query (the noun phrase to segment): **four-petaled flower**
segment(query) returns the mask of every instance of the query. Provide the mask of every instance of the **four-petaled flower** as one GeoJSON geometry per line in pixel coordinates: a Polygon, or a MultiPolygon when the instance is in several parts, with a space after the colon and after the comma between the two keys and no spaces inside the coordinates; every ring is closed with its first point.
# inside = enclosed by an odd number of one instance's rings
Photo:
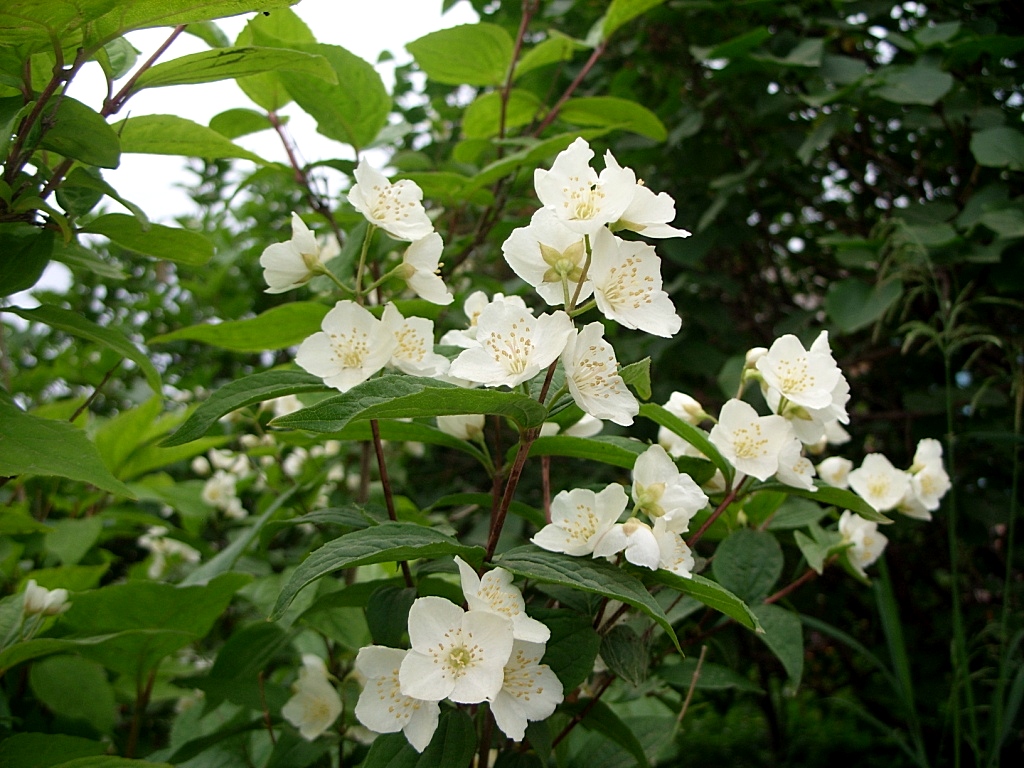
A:
{"type": "Polygon", "coordinates": [[[440,707],[437,702],[413,698],[402,693],[399,678],[400,667],[408,651],[375,645],[361,648],[355,660],[355,669],[365,677],[366,681],[355,708],[355,716],[364,726],[378,733],[391,733],[402,730],[409,742],[418,752],[422,752],[429,744],[438,724],[440,707]]]}
{"type": "Polygon", "coordinates": [[[654,444],[636,459],[633,472],[632,497],[637,509],[656,521],[661,520],[667,530],[677,534],[686,532],[693,516],[707,505],[708,498],[689,475],[680,473],[674,461],[660,445],[654,444]]]}
{"type": "Polygon", "coordinates": [[[265,292],[273,294],[282,293],[305,284],[314,276],[325,271],[324,263],[335,255],[324,257],[314,235],[296,213],[291,213],[292,237],[288,242],[271,244],[261,253],[260,264],[264,270],[263,276],[268,285],[265,292]]]}
{"type": "Polygon", "coordinates": [[[467,611],[443,598],[428,596],[416,599],[410,610],[408,624],[411,649],[402,662],[399,671],[400,689],[404,695],[428,701],[438,701],[447,698],[454,702],[470,704],[493,700],[502,687],[505,665],[511,654],[513,640],[512,621],[504,616],[487,611],[467,611]]]}
{"type": "Polygon", "coordinates": [[[547,551],[560,552],[574,556],[592,555],[597,541],[614,525],[626,507],[628,499],[622,485],[610,484],[599,493],[586,489],[578,488],[558,493],[551,502],[551,522],[542,528],[530,541],[547,551]]]}
{"type": "Polygon", "coordinates": [[[579,302],[586,299],[593,293],[592,283],[584,278],[583,270],[586,265],[586,244],[584,235],[569,228],[550,209],[542,208],[535,213],[528,226],[515,229],[502,245],[502,251],[507,262],[516,274],[536,289],[539,295],[550,305],[565,305],[576,293],[578,284],[583,281],[578,297],[579,302]]]}
{"type": "Polygon", "coordinates": [[[519,589],[512,584],[513,576],[510,572],[500,567],[489,570],[482,577],[477,575],[471,566],[459,557],[454,558],[459,568],[463,593],[469,610],[491,612],[508,618],[512,623],[512,634],[515,639],[536,643],[545,643],[550,637],[550,629],[541,622],[527,615],[525,611],[525,602],[519,589]]]}
{"type": "Polygon", "coordinates": [[[846,551],[847,560],[855,571],[862,577],[866,578],[865,568],[875,562],[881,554],[887,543],[887,537],[878,532],[878,523],[869,521],[846,509],[842,514],[839,521],[839,531],[843,537],[843,541],[852,543],[852,547],[846,551]]]}
{"type": "Polygon", "coordinates": [[[382,174],[368,165],[364,157],[353,172],[357,183],[349,190],[348,201],[373,225],[378,227],[397,240],[413,242],[424,238],[435,229],[422,204],[422,189],[412,180],[402,180],[392,183],[382,174]]]}
{"type": "Polygon", "coordinates": [[[322,659],[312,654],[303,654],[303,667],[299,669],[298,678],[292,687],[293,695],[285,704],[281,711],[284,718],[298,729],[303,738],[312,741],[330,727],[341,713],[342,706],[340,697],[328,678],[328,672],[322,659]]]}
{"type": "Polygon", "coordinates": [[[711,430],[709,438],[722,455],[739,471],[763,481],[778,471],[780,452],[794,435],[787,420],[777,415],[759,416],[752,406],[742,400],[730,399],[722,408],[718,423],[711,430]]]}
{"type": "Polygon", "coordinates": [[[556,359],[563,352],[567,340],[573,329],[572,322],[564,312],[558,311],[535,318],[528,310],[507,301],[495,301],[485,307],[479,315],[475,343],[460,354],[452,363],[450,370],[452,376],[487,386],[515,386],[529,380],[556,359]]]}
{"type": "Polygon", "coordinates": [[[390,329],[397,343],[389,363],[406,374],[427,377],[438,377],[447,373],[450,363],[447,358],[434,352],[433,345],[434,333],[433,322],[425,318],[417,317],[404,318],[392,302],[385,307],[381,320],[383,325],[390,329]]]}
{"type": "Polygon", "coordinates": [[[859,468],[850,472],[848,477],[849,487],[877,511],[883,512],[895,509],[910,489],[910,479],[906,473],[894,467],[888,458],[880,453],[867,454],[859,468]]]}
{"type": "Polygon", "coordinates": [[[573,330],[569,336],[561,357],[566,377],[566,383],[575,402],[584,412],[598,419],[610,420],[617,424],[625,426],[632,424],[634,418],[639,412],[639,404],[627,388],[619,372],[614,350],[603,338],[604,328],[598,321],[585,326],[578,334],[573,330]]]}
{"type": "Polygon", "coordinates": [[[296,363],[310,373],[323,379],[326,384],[343,392],[364,381],[381,369],[390,361],[399,343],[390,327],[375,318],[369,311],[352,301],[339,301],[325,316],[321,325],[322,331],[315,333],[302,342],[296,356],[296,363]]]}
{"type": "Polygon", "coordinates": [[[563,689],[561,683],[549,666],[539,663],[545,651],[545,645],[517,639],[514,643],[510,657],[505,666],[502,688],[490,704],[497,726],[513,741],[522,741],[528,722],[542,720],[550,716],[563,698],[563,689]]]}

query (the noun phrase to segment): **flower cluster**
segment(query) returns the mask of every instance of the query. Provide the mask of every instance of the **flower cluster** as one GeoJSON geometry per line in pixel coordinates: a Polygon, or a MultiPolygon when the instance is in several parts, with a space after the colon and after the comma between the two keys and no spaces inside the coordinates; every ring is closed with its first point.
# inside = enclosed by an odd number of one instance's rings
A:
{"type": "Polygon", "coordinates": [[[689,475],[680,473],[673,460],[660,445],[653,445],[638,457],[634,466],[631,495],[634,505],[631,515],[623,522],[618,522],[629,502],[624,488],[618,484],[611,484],[599,492],[579,488],[559,493],[551,502],[551,521],[531,539],[534,544],[548,550],[576,556],[609,557],[621,552],[628,562],[655,570],[664,569],[683,577],[690,577],[695,561],[681,534],[687,532],[690,520],[708,504],[708,498],[689,475]]]}
{"type": "Polygon", "coordinates": [[[564,697],[561,684],[549,667],[541,662],[550,632],[546,626],[527,615],[522,594],[512,583],[512,574],[498,567],[480,576],[463,560],[456,558],[468,611],[441,597],[419,597],[409,610],[408,629],[411,648],[405,650],[373,645],[361,649],[354,665],[366,681],[354,712],[361,724],[378,733],[403,732],[411,745],[421,753],[430,742],[438,723],[441,701],[445,699],[461,704],[488,702],[498,727],[511,739],[521,742],[528,722],[547,718],[564,697]]]}

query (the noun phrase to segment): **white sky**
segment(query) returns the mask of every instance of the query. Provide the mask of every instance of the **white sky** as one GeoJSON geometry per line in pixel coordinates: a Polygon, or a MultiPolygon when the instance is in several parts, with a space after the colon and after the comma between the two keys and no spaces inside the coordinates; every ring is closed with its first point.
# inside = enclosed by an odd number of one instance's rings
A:
{"type": "MultiPolygon", "coordinates": [[[[308,24],[319,42],[339,45],[375,65],[389,90],[393,87],[395,66],[412,61],[403,46],[429,32],[479,20],[468,1],[458,2],[442,17],[442,0],[303,0],[291,8],[308,24]],[[376,66],[381,51],[391,51],[395,60],[376,66]]],[[[173,223],[173,217],[190,212],[195,206],[178,185],[193,181],[195,177],[184,170],[184,157],[130,154],[122,156],[120,169],[102,171],[106,180],[125,198],[137,204],[156,222],[173,223]]],[[[149,114],[176,114],[206,126],[214,115],[231,108],[257,108],[232,81],[214,83],[147,89],[132,97],[120,114],[112,119],[149,114]]],[[[291,118],[287,128],[305,162],[334,158],[354,158],[351,148],[316,134],[315,122],[293,104],[280,111],[291,118]]],[[[98,110],[106,89],[98,66],[89,65],[71,85],[69,94],[98,110]]],[[[288,162],[279,138],[271,131],[239,138],[235,142],[270,161],[288,162]]],[[[128,34],[129,41],[140,51],[139,64],[145,61],[167,37],[171,29],[161,28],[128,34]]],[[[209,49],[207,45],[193,35],[181,34],[159,60],[164,61],[209,49]]],[[[63,265],[52,261],[36,288],[66,290],[71,275],[63,265]]],[[[251,15],[222,19],[218,23],[232,42],[251,15]]],[[[38,303],[25,292],[9,297],[12,304],[35,307],[38,303]]],[[[117,203],[106,198],[102,204],[115,211],[122,208],[117,203]]]]}

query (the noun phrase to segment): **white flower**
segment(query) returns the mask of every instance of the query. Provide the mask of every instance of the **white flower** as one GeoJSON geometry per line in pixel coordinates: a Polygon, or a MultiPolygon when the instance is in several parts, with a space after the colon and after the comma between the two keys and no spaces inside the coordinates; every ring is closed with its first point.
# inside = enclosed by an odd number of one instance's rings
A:
{"type": "MultiPolygon", "coordinates": [[[[685,393],[674,391],[663,407],[668,411],[683,421],[691,425],[696,426],[707,417],[702,405],[691,396],[685,393]]],[[[657,441],[673,458],[685,456],[698,457],[704,457],[693,445],[671,430],[662,426],[658,430],[657,441]]]]}
{"type": "Polygon", "coordinates": [[[438,724],[439,708],[437,702],[420,700],[404,695],[401,691],[398,672],[408,651],[380,646],[369,646],[360,649],[355,661],[355,669],[367,679],[355,708],[355,714],[360,723],[376,733],[390,733],[402,730],[408,741],[418,752],[422,752],[429,744],[438,724]]]}
{"type": "Polygon", "coordinates": [[[447,373],[450,363],[447,358],[434,352],[433,345],[434,334],[433,321],[420,317],[405,318],[393,303],[389,303],[385,306],[382,316],[382,323],[391,330],[397,343],[389,364],[410,375],[437,377],[447,373]]]}
{"type": "MultiPolygon", "coordinates": [[[[624,229],[639,233],[649,238],[689,237],[691,233],[685,230],[674,228],[669,223],[675,219],[675,201],[665,192],[655,193],[638,180],[634,188],[633,197],[626,209],[611,227],[613,230],[624,229]]],[[[606,169],[620,169],[619,164],[608,150],[605,155],[606,169]]]]}
{"type": "Polygon", "coordinates": [[[549,551],[560,552],[574,556],[592,555],[597,540],[613,526],[625,509],[628,499],[622,485],[612,483],[599,493],[581,488],[559,492],[551,502],[551,522],[539,531],[530,541],[536,545],[549,551]]]}
{"type": "Polygon", "coordinates": [[[173,566],[175,560],[179,560],[186,563],[197,563],[201,558],[199,551],[184,542],[166,536],[168,529],[163,526],[152,526],[138,540],[138,544],[151,552],[153,558],[147,570],[147,575],[153,579],[161,578],[169,568],[173,566]]]}
{"type": "Polygon", "coordinates": [[[296,395],[292,394],[274,398],[265,402],[265,406],[269,407],[275,418],[290,414],[302,409],[303,405],[296,395]]]}
{"type": "MultiPolygon", "coordinates": [[[[516,274],[536,289],[539,295],[550,305],[562,305],[566,303],[566,294],[572,298],[583,275],[582,271],[586,263],[586,246],[584,235],[569,228],[549,209],[541,208],[533,215],[529,226],[515,229],[502,245],[502,251],[507,262],[516,274]]],[[[578,299],[582,301],[589,297],[594,290],[590,279],[584,281],[578,299]]]]}
{"type": "Polygon", "coordinates": [[[493,298],[488,298],[484,291],[475,291],[468,296],[463,305],[463,311],[469,321],[469,327],[464,330],[450,330],[441,337],[440,344],[467,348],[475,346],[478,320],[484,309],[492,303],[499,302],[509,303],[525,310],[527,306],[524,300],[518,296],[506,296],[501,293],[494,294],[493,298]]]}
{"type": "Polygon", "coordinates": [[[321,324],[322,331],[315,333],[302,342],[296,356],[296,363],[311,374],[321,377],[327,385],[344,392],[366,380],[388,363],[399,343],[390,329],[354,301],[345,300],[338,302],[325,316],[321,324]]]}
{"type": "Polygon", "coordinates": [[[512,631],[514,639],[537,643],[545,643],[550,636],[550,629],[541,622],[528,616],[525,611],[525,602],[519,589],[512,584],[513,575],[505,569],[498,567],[486,572],[481,578],[469,564],[456,556],[455,561],[459,568],[463,593],[470,611],[486,611],[506,617],[512,621],[512,631]]]}
{"type": "Polygon", "coordinates": [[[688,531],[688,525],[693,516],[707,505],[708,498],[690,476],[679,472],[675,463],[660,445],[654,444],[637,458],[633,470],[632,497],[637,509],[643,512],[656,522],[662,521],[668,531],[678,534],[688,531]]]}
{"type": "Polygon", "coordinates": [[[633,564],[657,570],[661,561],[661,550],[659,542],[650,526],[635,517],[631,517],[623,523],[614,525],[598,538],[594,547],[593,557],[608,557],[623,551],[626,559],[633,564]]]}
{"type": "Polygon", "coordinates": [[[941,500],[951,487],[951,481],[944,467],[942,456],[942,445],[937,439],[925,438],[918,443],[910,473],[911,492],[916,503],[908,503],[905,510],[901,504],[899,511],[916,518],[930,520],[930,512],[939,509],[941,500]]]}
{"type": "Polygon", "coordinates": [[[309,456],[308,451],[300,446],[296,446],[281,463],[281,468],[284,475],[291,478],[297,478],[302,474],[303,468],[309,456]]]}
{"type": "Polygon", "coordinates": [[[791,427],[785,419],[777,415],[759,416],[752,406],[738,399],[730,399],[722,408],[718,422],[711,430],[709,438],[725,459],[731,463],[737,470],[760,480],[765,480],[777,472],[780,452],[793,435],[791,427]]]}
{"type": "Polygon", "coordinates": [[[415,241],[407,248],[403,257],[403,275],[410,288],[422,298],[435,304],[444,305],[450,304],[454,299],[443,280],[438,274],[443,247],[441,236],[434,231],[427,236],[415,241]]]}
{"type": "Polygon", "coordinates": [[[564,697],[562,686],[555,673],[546,665],[539,663],[545,651],[544,644],[516,640],[509,659],[504,669],[503,687],[490,705],[498,726],[508,738],[518,742],[523,739],[528,722],[547,719],[564,697]]]}
{"type": "Polygon", "coordinates": [[[669,571],[684,578],[691,578],[695,562],[691,551],[681,535],[668,529],[664,517],[654,520],[653,532],[659,548],[659,568],[669,571]]]}
{"type": "Polygon", "coordinates": [[[454,702],[470,704],[493,700],[502,687],[504,666],[511,654],[513,640],[511,619],[486,611],[468,611],[440,597],[429,596],[417,598],[409,612],[408,627],[411,647],[398,672],[403,695],[430,701],[448,698],[454,702]]]}
{"type": "Polygon", "coordinates": [[[563,352],[567,340],[573,329],[572,321],[562,310],[535,318],[530,312],[511,302],[495,301],[487,306],[480,314],[477,324],[476,344],[461,353],[451,364],[450,373],[454,377],[489,386],[515,386],[530,379],[556,359],[563,352]]]}
{"type": "Polygon", "coordinates": [[[602,228],[592,237],[592,260],[590,273],[597,305],[602,314],[627,328],[637,329],[663,337],[670,337],[680,330],[681,321],[669,296],[662,288],[660,269],[661,262],[653,247],[641,242],[623,241],[602,228]]]}
{"type": "Polygon", "coordinates": [[[30,579],[26,585],[23,600],[23,614],[30,615],[55,616],[65,611],[72,605],[68,601],[68,590],[61,588],[50,590],[37,585],[35,579],[30,579]]]}
{"type": "Polygon", "coordinates": [[[880,453],[867,454],[859,468],[850,472],[848,478],[850,488],[877,511],[883,512],[895,509],[910,489],[910,480],[906,473],[894,467],[887,457],[880,453]]]}
{"type": "Polygon", "coordinates": [[[582,437],[591,437],[600,433],[604,426],[603,421],[585,412],[582,417],[574,423],[566,427],[562,434],[567,436],[582,437]]]}
{"type": "Polygon", "coordinates": [[[887,543],[887,538],[877,530],[877,523],[866,520],[846,509],[842,514],[839,521],[839,530],[842,535],[844,542],[852,542],[853,546],[846,552],[849,563],[862,577],[866,577],[865,568],[875,562],[881,554],[887,543]]]}
{"type": "Polygon", "coordinates": [[[232,499],[236,499],[236,476],[228,471],[219,469],[205,482],[201,495],[202,500],[211,506],[224,510],[230,505],[232,499]]]}
{"type": "Polygon", "coordinates": [[[292,686],[293,695],[282,708],[282,716],[299,730],[304,739],[312,741],[330,727],[341,713],[342,707],[340,696],[328,679],[328,674],[325,664],[318,656],[311,654],[302,654],[303,666],[298,673],[298,678],[292,686]]]}
{"type": "Polygon", "coordinates": [[[467,414],[465,415],[444,415],[436,417],[437,425],[442,432],[457,438],[465,440],[481,440],[486,422],[485,414],[467,414]]]}
{"type": "Polygon", "coordinates": [[[833,456],[825,459],[817,465],[816,469],[819,477],[827,484],[835,487],[844,489],[849,488],[849,474],[853,467],[853,462],[843,457],[833,456]]]}
{"type": "Polygon", "coordinates": [[[943,450],[941,442],[932,438],[924,438],[918,442],[910,471],[912,472],[936,463],[941,464],[943,457],[943,450]]]}
{"type": "Polygon", "coordinates": [[[561,357],[566,376],[566,383],[575,402],[586,413],[596,418],[610,420],[622,426],[631,425],[639,410],[639,405],[618,372],[618,365],[613,347],[603,339],[604,328],[598,321],[586,326],[577,334],[574,330],[569,336],[561,357]]]}
{"type": "Polygon", "coordinates": [[[816,490],[813,480],[815,473],[815,467],[808,458],[803,455],[803,445],[798,438],[794,438],[785,444],[779,454],[779,465],[776,476],[779,481],[792,487],[801,488],[810,491],[816,490]]]}
{"type": "Polygon", "coordinates": [[[806,408],[826,408],[832,404],[832,392],[842,374],[828,350],[827,332],[822,331],[818,339],[824,339],[825,348],[806,350],[796,336],[789,334],[782,336],[773,343],[767,354],[757,359],[756,366],[767,386],[776,390],[788,401],[806,408]]]}
{"type": "Polygon", "coordinates": [[[422,204],[422,189],[411,180],[400,180],[392,184],[384,175],[369,166],[363,157],[354,172],[356,181],[348,195],[348,200],[371,224],[380,228],[397,240],[413,242],[424,238],[432,232],[434,228],[422,204]]]}
{"type": "Polygon", "coordinates": [[[193,458],[190,464],[191,470],[196,474],[204,477],[210,474],[211,470],[211,466],[206,457],[200,455],[193,458]]]}
{"type": "Polygon", "coordinates": [[[239,477],[244,476],[248,472],[249,464],[246,456],[227,449],[218,449],[214,448],[209,450],[208,454],[210,465],[216,470],[223,470],[239,477]]]}
{"type": "Polygon", "coordinates": [[[599,176],[588,164],[595,154],[584,139],[578,137],[568,148],[557,155],[550,170],[536,169],[534,176],[536,192],[544,207],[549,209],[570,228],[582,234],[592,235],[606,225],[618,220],[631,202],[635,193],[636,181],[634,172],[627,168],[606,166],[599,176]]]}
{"type": "Polygon", "coordinates": [[[333,256],[323,255],[315,237],[297,214],[292,213],[292,238],[287,243],[276,243],[269,246],[264,250],[260,258],[260,263],[264,270],[263,276],[268,285],[266,292],[271,294],[282,293],[305,284],[315,275],[324,271],[324,263],[333,256]]]}

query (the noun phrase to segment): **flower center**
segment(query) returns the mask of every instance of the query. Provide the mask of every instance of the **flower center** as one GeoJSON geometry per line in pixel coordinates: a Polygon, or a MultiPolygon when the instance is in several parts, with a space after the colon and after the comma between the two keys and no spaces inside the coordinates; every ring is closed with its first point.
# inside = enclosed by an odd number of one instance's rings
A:
{"type": "Polygon", "coordinates": [[[449,654],[448,663],[456,674],[462,674],[472,664],[474,659],[472,651],[463,646],[459,646],[452,649],[449,654]]]}
{"type": "Polygon", "coordinates": [[[754,424],[749,427],[745,427],[735,430],[733,442],[735,453],[738,458],[751,459],[759,457],[764,454],[768,439],[763,436],[760,425],[754,424]]]}

